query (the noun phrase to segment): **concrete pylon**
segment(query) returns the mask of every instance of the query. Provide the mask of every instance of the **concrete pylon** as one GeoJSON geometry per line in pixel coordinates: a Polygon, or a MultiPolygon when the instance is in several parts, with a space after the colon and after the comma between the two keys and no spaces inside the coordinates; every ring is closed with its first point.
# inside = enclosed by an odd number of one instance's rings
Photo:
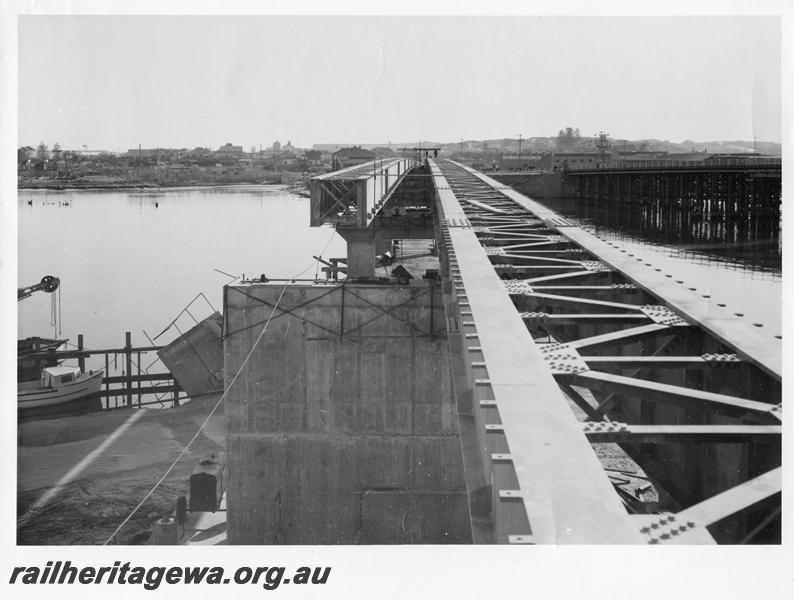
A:
{"type": "Polygon", "coordinates": [[[376,240],[374,230],[371,228],[359,229],[361,228],[338,228],[337,232],[347,243],[347,277],[350,279],[356,279],[364,277],[374,277],[375,273],[376,240]]]}

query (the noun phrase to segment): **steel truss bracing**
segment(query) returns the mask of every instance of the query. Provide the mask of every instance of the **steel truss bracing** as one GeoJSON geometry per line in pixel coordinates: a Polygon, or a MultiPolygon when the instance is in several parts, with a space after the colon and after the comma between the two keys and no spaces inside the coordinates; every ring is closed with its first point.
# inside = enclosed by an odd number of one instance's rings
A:
{"type": "Polygon", "coordinates": [[[475,539],[511,543],[715,543],[780,542],[781,386],[780,342],[686,288],[652,264],[586,232],[537,203],[483,175],[450,161],[430,161],[439,208],[442,272],[451,349],[461,354],[463,365],[456,383],[475,539]]]}
{"type": "Polygon", "coordinates": [[[311,226],[319,226],[325,224],[360,227],[367,227],[385,204],[408,172],[416,166],[417,162],[411,157],[385,160],[377,160],[312,178],[310,186],[311,198],[311,226]]]}

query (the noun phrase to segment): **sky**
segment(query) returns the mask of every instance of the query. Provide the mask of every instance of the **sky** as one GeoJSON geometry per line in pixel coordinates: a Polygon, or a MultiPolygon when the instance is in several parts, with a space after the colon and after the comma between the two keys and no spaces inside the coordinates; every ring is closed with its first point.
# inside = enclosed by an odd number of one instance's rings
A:
{"type": "Polygon", "coordinates": [[[493,17],[74,16],[20,16],[18,34],[18,145],[59,142],[62,148],[121,150],[137,147],[217,147],[227,142],[248,147],[289,141],[302,148],[317,143],[447,142],[508,137],[554,136],[564,126],[578,127],[585,137],[604,131],[617,138],[681,141],[741,140],[781,141],[781,38],[779,17],[740,16],[676,17],[493,17]]]}

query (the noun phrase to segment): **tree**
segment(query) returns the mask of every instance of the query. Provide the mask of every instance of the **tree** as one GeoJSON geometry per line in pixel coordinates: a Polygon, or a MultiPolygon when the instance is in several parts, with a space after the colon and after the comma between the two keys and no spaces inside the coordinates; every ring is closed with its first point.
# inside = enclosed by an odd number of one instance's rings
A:
{"type": "Polygon", "coordinates": [[[578,128],[567,127],[563,130],[558,131],[557,142],[558,147],[563,148],[569,148],[575,146],[580,139],[580,132],[578,128]]]}
{"type": "Polygon", "coordinates": [[[35,150],[30,146],[24,146],[19,148],[18,149],[17,153],[18,159],[18,165],[21,167],[26,166],[26,164],[34,154],[35,150]]]}
{"type": "Polygon", "coordinates": [[[54,160],[57,161],[61,158],[61,154],[62,152],[60,144],[56,142],[53,146],[51,152],[54,160]]]}
{"type": "Polygon", "coordinates": [[[37,147],[35,156],[37,160],[43,162],[47,160],[49,155],[48,152],[48,147],[42,140],[37,147]]]}

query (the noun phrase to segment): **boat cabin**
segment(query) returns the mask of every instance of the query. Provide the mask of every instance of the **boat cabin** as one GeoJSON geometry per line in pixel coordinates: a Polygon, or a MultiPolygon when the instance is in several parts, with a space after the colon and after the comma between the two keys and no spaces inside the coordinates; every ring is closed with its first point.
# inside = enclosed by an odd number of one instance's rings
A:
{"type": "Polygon", "coordinates": [[[66,384],[72,383],[78,379],[81,374],[79,367],[54,366],[42,369],[41,376],[41,387],[51,387],[56,388],[66,384]]]}

